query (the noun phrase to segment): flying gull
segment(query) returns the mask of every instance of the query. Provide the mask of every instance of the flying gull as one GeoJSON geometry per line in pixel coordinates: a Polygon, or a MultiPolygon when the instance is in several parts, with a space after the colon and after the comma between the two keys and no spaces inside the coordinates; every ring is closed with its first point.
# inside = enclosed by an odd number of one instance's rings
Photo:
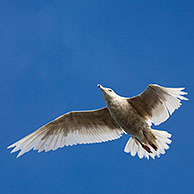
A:
{"type": "Polygon", "coordinates": [[[69,112],[55,119],[22,139],[11,145],[7,148],[14,148],[11,153],[21,150],[17,156],[19,157],[32,149],[40,152],[44,150],[46,152],[67,146],[82,144],[99,143],[117,139],[121,137],[123,133],[129,134],[131,136],[126,145],[124,151],[127,153],[131,153],[131,157],[137,155],[141,158],[155,158],[155,156],[160,157],[160,154],[164,154],[169,147],[171,134],[165,131],[151,129],[152,122],[155,126],[167,120],[172,113],[181,106],[181,100],[189,100],[182,95],[188,94],[182,90],[185,88],[170,88],[164,87],[154,84],[149,85],[142,93],[137,96],[129,98],[119,96],[112,89],[103,87],[102,85],[98,84],[98,86],[102,92],[107,106],[101,109],[86,111],[75,111],[69,112]]]}

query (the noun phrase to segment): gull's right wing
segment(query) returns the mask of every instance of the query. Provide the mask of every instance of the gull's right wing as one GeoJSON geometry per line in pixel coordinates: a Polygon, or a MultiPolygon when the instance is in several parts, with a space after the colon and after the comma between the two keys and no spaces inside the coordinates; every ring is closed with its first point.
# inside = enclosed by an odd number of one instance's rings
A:
{"type": "Polygon", "coordinates": [[[17,157],[18,157],[29,151],[33,148],[34,150],[38,150],[38,152],[45,150],[46,152],[51,150],[55,150],[60,147],[61,148],[65,146],[71,145],[82,144],[96,143],[103,142],[116,139],[121,137],[123,131],[116,123],[111,117],[107,108],[97,109],[99,110],[85,111],[75,111],[67,113],[61,116],[40,128],[34,132],[13,144],[8,147],[9,148],[16,147],[10,152],[12,153],[21,150],[17,157]]]}

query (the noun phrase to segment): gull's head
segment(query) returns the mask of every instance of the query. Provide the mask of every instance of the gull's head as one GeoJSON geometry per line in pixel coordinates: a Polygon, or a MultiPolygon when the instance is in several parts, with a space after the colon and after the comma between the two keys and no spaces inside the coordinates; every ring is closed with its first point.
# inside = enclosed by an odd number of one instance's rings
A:
{"type": "Polygon", "coordinates": [[[110,88],[106,88],[99,84],[97,86],[99,87],[102,92],[106,101],[107,100],[114,98],[119,96],[110,88]]]}

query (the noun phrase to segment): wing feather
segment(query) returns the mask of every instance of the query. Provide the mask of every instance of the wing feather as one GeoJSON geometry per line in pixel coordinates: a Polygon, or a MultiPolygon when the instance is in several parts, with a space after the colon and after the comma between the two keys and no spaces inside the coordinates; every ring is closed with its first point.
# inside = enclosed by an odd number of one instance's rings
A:
{"type": "Polygon", "coordinates": [[[31,149],[38,150],[38,152],[45,150],[45,152],[52,150],[55,150],[62,147],[72,145],[81,144],[96,143],[103,142],[120,138],[123,132],[122,130],[111,117],[107,108],[97,109],[99,110],[87,111],[76,111],[64,114],[53,121],[45,125],[39,129],[8,147],[9,148],[15,148],[10,152],[12,153],[20,150],[18,157],[31,150],[31,149]]]}
{"type": "Polygon", "coordinates": [[[181,106],[181,100],[188,100],[186,97],[182,96],[187,94],[186,92],[182,91],[184,88],[168,88],[164,87],[154,84],[152,84],[147,87],[141,94],[135,97],[129,98],[128,101],[138,112],[140,114],[146,119],[149,124],[153,123],[156,125],[158,125],[163,122],[167,120],[172,113],[181,106]]]}

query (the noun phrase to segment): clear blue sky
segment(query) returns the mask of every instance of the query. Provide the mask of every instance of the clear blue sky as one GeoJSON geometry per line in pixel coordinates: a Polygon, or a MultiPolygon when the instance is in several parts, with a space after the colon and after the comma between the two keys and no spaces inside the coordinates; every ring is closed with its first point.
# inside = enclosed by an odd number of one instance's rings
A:
{"type": "Polygon", "coordinates": [[[1,144],[0,153],[0,194],[33,194],[37,193],[46,194],[108,194],[128,193],[141,194],[194,193],[194,131],[193,127],[194,69],[194,1],[173,1],[163,0],[159,1],[103,0],[73,0],[69,1],[61,0],[20,0],[15,1],[0,0],[0,78],[1,90],[0,101],[1,133],[0,140],[1,144]],[[10,154],[6,147],[51,120],[68,111],[98,108],[105,106],[102,94],[96,86],[99,83],[112,88],[122,96],[132,96],[138,94],[150,83],[157,83],[164,86],[176,87],[185,86],[188,93],[189,102],[183,102],[183,106],[166,122],[154,128],[164,129],[173,134],[172,138],[173,142],[166,154],[159,159],[146,161],[146,159],[141,160],[124,153],[123,149],[128,139],[126,135],[122,138],[113,142],[91,145],[82,145],[60,149],[54,152],[40,154],[32,151],[17,159],[15,154],[10,154]]]}

